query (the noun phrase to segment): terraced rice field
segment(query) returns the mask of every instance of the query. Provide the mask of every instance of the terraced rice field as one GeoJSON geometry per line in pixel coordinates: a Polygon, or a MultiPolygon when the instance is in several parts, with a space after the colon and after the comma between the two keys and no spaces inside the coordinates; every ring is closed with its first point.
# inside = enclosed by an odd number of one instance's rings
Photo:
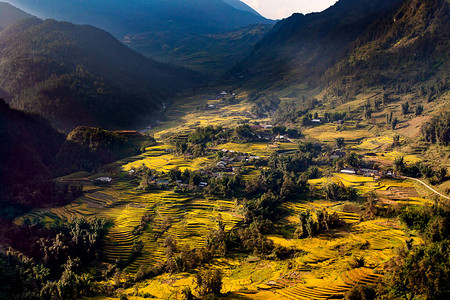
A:
{"type": "Polygon", "coordinates": [[[366,129],[355,129],[343,131],[336,131],[336,124],[325,124],[307,129],[301,132],[306,136],[324,143],[334,143],[336,138],[344,138],[347,144],[354,145],[358,145],[360,141],[366,138],[372,137],[374,135],[366,129]]]}
{"type": "Polygon", "coordinates": [[[193,170],[198,169],[202,166],[206,165],[211,162],[208,158],[202,157],[193,159],[189,159],[182,156],[178,156],[171,153],[165,152],[165,149],[171,149],[171,146],[163,145],[156,146],[147,148],[145,153],[143,154],[121,162],[122,169],[127,172],[133,169],[136,169],[144,165],[151,169],[161,172],[165,172],[169,170],[174,168],[178,168],[181,170],[188,169],[193,170]]]}
{"type": "MultiPolygon", "coordinates": [[[[176,101],[171,107],[167,114],[167,119],[160,123],[158,127],[151,131],[158,140],[168,134],[188,132],[194,128],[199,126],[218,125],[232,127],[250,120],[248,113],[253,106],[249,103],[245,102],[246,94],[244,93],[236,97],[242,102],[235,104],[220,107],[220,100],[217,100],[217,97],[209,96],[202,99],[194,98],[189,98],[176,101]],[[217,107],[211,110],[197,109],[200,104],[214,105],[217,107]]],[[[256,120],[252,118],[252,121],[268,122],[268,119],[258,119],[256,120]]]]}
{"type": "Polygon", "coordinates": [[[372,191],[376,192],[377,196],[387,203],[393,204],[424,205],[430,205],[434,203],[430,198],[434,194],[422,186],[411,180],[392,179],[386,178],[378,180],[375,180],[371,177],[365,177],[356,175],[337,173],[333,173],[331,178],[324,178],[309,180],[309,183],[319,190],[320,190],[321,186],[331,180],[335,182],[342,182],[347,187],[352,187],[357,189],[360,194],[364,194],[372,191]]]}
{"type": "Polygon", "coordinates": [[[413,154],[406,154],[402,152],[398,151],[389,151],[391,152],[386,152],[378,154],[377,155],[379,158],[390,161],[395,161],[397,158],[402,157],[404,158],[405,163],[411,164],[422,161],[422,159],[417,156],[413,154]]]}
{"type": "MultiPolygon", "coordinates": [[[[294,259],[296,278],[286,279],[284,275],[282,280],[277,280],[278,286],[283,288],[275,290],[275,293],[291,299],[319,299],[342,298],[345,292],[349,290],[358,283],[373,284],[380,279],[383,264],[395,255],[395,249],[404,246],[409,239],[416,245],[424,242],[419,237],[406,235],[396,224],[386,218],[362,222],[353,221],[348,223],[349,227],[344,231],[329,232],[313,238],[301,239],[288,239],[278,236],[269,237],[276,244],[305,251],[304,255],[294,259]],[[350,264],[354,256],[364,258],[364,267],[352,268],[350,264]]],[[[295,205],[299,211],[309,208],[311,204],[295,205]]],[[[322,206],[327,207],[326,202],[322,206]]]]}
{"type": "MultiPolygon", "coordinates": [[[[49,223],[58,219],[65,220],[81,217],[94,217],[103,218],[112,221],[113,225],[106,236],[104,252],[106,261],[113,263],[120,258],[126,260],[132,253],[133,243],[141,241],[144,246],[142,253],[127,269],[131,272],[136,272],[141,265],[148,266],[152,265],[164,258],[164,249],[163,244],[166,237],[170,235],[174,238],[178,245],[182,247],[188,245],[192,248],[204,246],[206,236],[209,231],[218,227],[217,220],[220,215],[228,230],[235,226],[240,219],[233,214],[234,202],[226,199],[205,199],[197,200],[169,191],[155,191],[146,193],[123,187],[118,183],[112,186],[104,187],[96,187],[91,185],[85,186],[85,195],[71,204],[63,207],[33,211],[24,217],[41,219],[49,223]],[[140,224],[141,217],[148,213],[154,214],[154,219],[148,228],[140,235],[133,234],[133,229],[140,224]]],[[[20,223],[23,217],[15,222],[20,223]]]]}
{"type": "Polygon", "coordinates": [[[361,142],[356,148],[363,150],[367,150],[372,151],[377,150],[375,149],[385,148],[393,144],[393,140],[392,136],[384,135],[380,136],[366,139],[361,142]]]}

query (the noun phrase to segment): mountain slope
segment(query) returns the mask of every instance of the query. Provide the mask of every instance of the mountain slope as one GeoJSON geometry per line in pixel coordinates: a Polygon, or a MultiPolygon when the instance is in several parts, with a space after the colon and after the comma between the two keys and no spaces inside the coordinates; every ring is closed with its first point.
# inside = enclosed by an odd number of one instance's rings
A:
{"type": "MultiPolygon", "coordinates": [[[[412,88],[419,89],[418,84],[428,81],[446,82],[448,78],[449,44],[449,2],[445,0],[399,0],[395,1],[369,0],[358,1],[354,0],[342,0],[322,13],[310,14],[305,16],[297,14],[280,22],[255,47],[252,53],[234,69],[234,75],[244,76],[248,85],[254,88],[287,89],[296,90],[295,94],[327,89],[328,96],[351,97],[367,88],[378,86],[384,88],[389,87],[405,91],[412,88]]],[[[444,89],[442,84],[438,84],[440,90],[444,89]]]]}
{"type": "Polygon", "coordinates": [[[17,21],[23,19],[30,18],[35,17],[9,4],[4,2],[0,2],[0,31],[17,21]]]}
{"type": "Polygon", "coordinates": [[[170,62],[203,73],[216,77],[220,76],[234,66],[236,62],[241,60],[249,54],[252,48],[264,35],[270,31],[272,25],[262,24],[251,25],[235,30],[223,33],[201,35],[197,34],[175,33],[170,34],[164,33],[145,33],[133,35],[128,35],[123,42],[138,52],[162,62],[170,62]]]}
{"type": "Polygon", "coordinates": [[[243,74],[248,78],[255,80],[259,84],[263,84],[267,87],[273,84],[284,86],[294,83],[303,83],[313,87],[326,70],[345,57],[350,50],[353,41],[378,19],[382,18],[397,8],[401,0],[388,1],[378,0],[342,0],[323,12],[305,15],[297,14],[277,23],[272,30],[255,47],[250,56],[237,66],[234,73],[243,74]]]}
{"type": "Polygon", "coordinates": [[[396,85],[405,91],[417,85],[422,85],[428,81],[434,81],[441,82],[444,86],[439,83],[440,89],[445,89],[445,84],[450,77],[449,71],[450,67],[450,6],[447,0],[408,0],[395,12],[386,18],[375,23],[354,42],[352,51],[346,58],[328,71],[325,78],[329,82],[336,82],[332,88],[336,89],[337,82],[348,81],[347,87],[357,91],[357,86],[366,87],[376,85],[392,86],[396,85]]]}
{"type": "Polygon", "coordinates": [[[99,125],[106,128],[117,128],[135,125],[139,118],[161,109],[162,104],[167,98],[184,89],[195,85],[198,79],[197,75],[189,71],[153,61],[133,51],[116,40],[106,32],[90,26],[79,26],[68,23],[51,20],[28,19],[16,23],[0,33],[0,87],[12,96],[11,107],[38,114],[50,120],[57,128],[68,131],[79,125],[99,125]]]}
{"type": "Polygon", "coordinates": [[[184,67],[188,67],[218,78],[223,72],[223,68],[228,69],[236,63],[236,59],[242,59],[262,37],[274,22],[261,16],[244,3],[238,0],[165,0],[136,0],[132,1],[118,0],[111,1],[99,0],[57,1],[49,0],[8,0],[13,4],[32,12],[41,17],[50,18],[81,24],[89,24],[103,29],[111,33],[133,49],[153,59],[163,62],[170,62],[184,67]]]}
{"type": "Polygon", "coordinates": [[[88,24],[104,29],[118,37],[131,33],[133,34],[152,31],[186,32],[199,34],[214,33],[235,29],[251,24],[262,23],[269,23],[270,21],[260,16],[248,11],[239,10],[220,0],[136,0],[132,1],[118,0],[89,0],[67,1],[41,0],[7,0],[11,4],[45,18],[53,18],[80,24],[88,24]]]}
{"type": "Polygon", "coordinates": [[[0,148],[0,199],[6,189],[13,189],[16,184],[21,184],[32,181],[35,177],[39,176],[45,178],[49,177],[50,173],[48,167],[55,156],[58,152],[65,139],[64,135],[58,132],[46,121],[36,116],[31,115],[11,109],[0,98],[0,142],[2,146],[0,148]]]}
{"type": "Polygon", "coordinates": [[[260,14],[255,10],[242,1],[240,0],[222,0],[226,3],[235,8],[239,10],[246,11],[250,12],[256,15],[260,16],[260,14]]]}

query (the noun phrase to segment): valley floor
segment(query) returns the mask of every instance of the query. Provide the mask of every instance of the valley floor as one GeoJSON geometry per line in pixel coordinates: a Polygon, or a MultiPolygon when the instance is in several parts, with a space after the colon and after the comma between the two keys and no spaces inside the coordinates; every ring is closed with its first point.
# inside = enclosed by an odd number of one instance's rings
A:
{"type": "MultiPolygon", "coordinates": [[[[114,264],[117,260],[132,257],[133,246],[139,241],[143,246],[142,254],[131,260],[125,271],[131,279],[141,266],[148,267],[165,259],[164,241],[167,236],[172,236],[180,247],[198,248],[204,246],[208,232],[216,228],[219,214],[227,232],[244,220],[234,198],[200,197],[187,193],[165,189],[149,191],[138,190],[133,171],[143,165],[159,172],[166,172],[172,168],[199,170],[215,163],[214,157],[187,158],[173,153],[173,147],[165,143],[165,137],[172,133],[188,133],[197,126],[212,125],[230,126],[251,120],[249,104],[244,102],[221,107],[220,100],[210,100],[206,96],[203,103],[212,105],[214,109],[197,109],[188,101],[174,105],[167,118],[152,132],[157,140],[159,145],[147,148],[143,154],[116,162],[119,172],[111,184],[96,185],[87,178],[70,178],[84,183],[84,196],[68,206],[34,211],[23,217],[39,218],[48,223],[55,220],[66,220],[80,216],[104,218],[112,221],[112,226],[107,234],[104,251],[106,263],[114,264]],[[139,235],[135,230],[145,214],[153,215],[152,223],[139,235]]],[[[397,219],[378,218],[365,219],[358,203],[344,202],[333,202],[317,199],[304,199],[300,197],[283,204],[286,216],[274,225],[276,234],[268,236],[275,244],[298,250],[298,254],[293,258],[285,260],[263,260],[255,256],[234,255],[230,257],[215,260],[205,268],[220,268],[224,274],[222,293],[224,299],[319,299],[340,298],[353,286],[360,283],[377,283],[383,275],[385,264],[396,255],[396,251],[410,241],[415,245],[424,243],[417,233],[406,230],[397,219]],[[298,227],[300,212],[316,208],[324,209],[331,213],[336,212],[344,223],[342,227],[312,238],[294,239],[288,229],[298,227]],[[359,259],[359,266],[353,262],[359,259]]],[[[333,123],[304,130],[304,139],[329,144],[339,137],[344,137],[348,148],[382,164],[389,165],[399,156],[404,156],[407,163],[423,160],[420,150],[408,151],[402,148],[392,149],[393,132],[380,132],[373,126],[369,125],[353,130],[350,123],[347,131],[337,132],[333,123]]],[[[398,178],[378,178],[324,171],[323,178],[309,180],[309,184],[320,194],[322,185],[330,180],[356,188],[360,195],[375,191],[384,204],[432,205],[437,197],[434,193],[415,180],[398,178]]],[[[142,299],[151,296],[160,299],[181,299],[183,287],[195,288],[195,271],[181,274],[166,274],[138,283],[133,287],[122,291],[130,299],[142,299]]],[[[269,156],[272,152],[291,153],[298,151],[297,143],[285,142],[232,143],[220,145],[217,149],[241,152],[260,157],[269,156]]],[[[269,119],[258,119],[259,124],[267,124],[269,119]]],[[[94,299],[114,299],[105,297],[98,297],[94,299]]],[[[20,224],[22,217],[14,221],[20,224]]],[[[253,176],[251,171],[246,177],[253,176]]]]}

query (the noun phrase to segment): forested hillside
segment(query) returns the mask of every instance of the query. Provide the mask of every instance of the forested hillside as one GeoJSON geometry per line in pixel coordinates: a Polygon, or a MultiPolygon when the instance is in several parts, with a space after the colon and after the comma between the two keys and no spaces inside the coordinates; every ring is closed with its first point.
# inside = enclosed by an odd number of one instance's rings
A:
{"type": "Polygon", "coordinates": [[[116,40],[108,33],[90,26],[79,26],[68,23],[51,20],[27,19],[10,26],[0,34],[0,64],[2,71],[0,75],[0,87],[13,97],[9,103],[12,107],[37,114],[51,121],[57,128],[68,131],[79,125],[99,125],[106,128],[114,128],[132,126],[138,122],[140,117],[148,116],[155,112],[162,110],[164,101],[178,92],[198,84],[200,78],[192,72],[179,68],[153,61],[133,51],[116,40]]]}
{"type": "Polygon", "coordinates": [[[147,56],[163,62],[170,62],[203,73],[208,74],[214,78],[219,78],[239,61],[243,59],[251,52],[252,48],[273,26],[269,24],[257,24],[222,33],[201,35],[197,34],[181,33],[159,33],[149,32],[133,35],[126,35],[124,43],[133,49],[147,56]]]}
{"type": "MultiPolygon", "coordinates": [[[[0,148],[0,207],[4,200],[17,200],[15,204],[24,204],[27,202],[35,204],[43,199],[39,197],[39,193],[35,194],[36,202],[31,198],[27,190],[24,186],[28,183],[34,183],[35,186],[51,177],[51,173],[48,167],[59,150],[65,139],[64,135],[58,132],[45,120],[39,117],[14,110],[8,107],[3,100],[0,100],[0,142],[2,146],[0,148]]],[[[6,208],[4,213],[7,213],[6,208]]]]}
{"type": "Polygon", "coordinates": [[[390,14],[385,18],[376,22],[353,43],[353,48],[347,57],[327,72],[326,81],[331,83],[331,92],[338,93],[341,86],[353,95],[368,87],[375,86],[384,86],[403,94],[414,90],[424,95],[442,94],[450,77],[449,51],[450,21],[450,6],[447,0],[433,0],[421,1],[413,0],[404,2],[396,12],[390,14]]]}
{"type": "Polygon", "coordinates": [[[257,44],[252,54],[237,67],[234,74],[242,74],[250,84],[254,82],[253,87],[280,89],[290,87],[303,89],[328,88],[331,96],[344,95],[348,97],[374,85],[395,86],[395,91],[401,84],[403,89],[431,79],[441,81],[448,77],[449,2],[444,0],[408,1],[364,1],[342,0],[322,13],[303,15],[297,14],[278,23],[274,28],[262,41],[257,44]]]}
{"type": "Polygon", "coordinates": [[[120,0],[110,1],[100,0],[90,1],[84,0],[80,1],[24,0],[11,0],[10,3],[32,12],[41,17],[49,18],[81,24],[88,24],[104,29],[133,49],[153,59],[190,68],[217,78],[232,67],[236,62],[244,58],[252,48],[264,35],[275,21],[265,19],[241,1],[203,0],[150,0],[130,1],[120,0]]]}

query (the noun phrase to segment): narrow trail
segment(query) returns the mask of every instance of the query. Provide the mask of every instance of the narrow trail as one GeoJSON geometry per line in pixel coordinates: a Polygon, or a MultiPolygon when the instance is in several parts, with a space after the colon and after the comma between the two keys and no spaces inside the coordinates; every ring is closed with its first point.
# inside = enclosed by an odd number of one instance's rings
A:
{"type": "Polygon", "coordinates": [[[436,194],[446,199],[450,200],[450,198],[437,191],[430,186],[424,182],[418,179],[404,176],[401,176],[401,178],[403,178],[413,180],[418,182],[422,184],[432,191],[436,194]]]}

